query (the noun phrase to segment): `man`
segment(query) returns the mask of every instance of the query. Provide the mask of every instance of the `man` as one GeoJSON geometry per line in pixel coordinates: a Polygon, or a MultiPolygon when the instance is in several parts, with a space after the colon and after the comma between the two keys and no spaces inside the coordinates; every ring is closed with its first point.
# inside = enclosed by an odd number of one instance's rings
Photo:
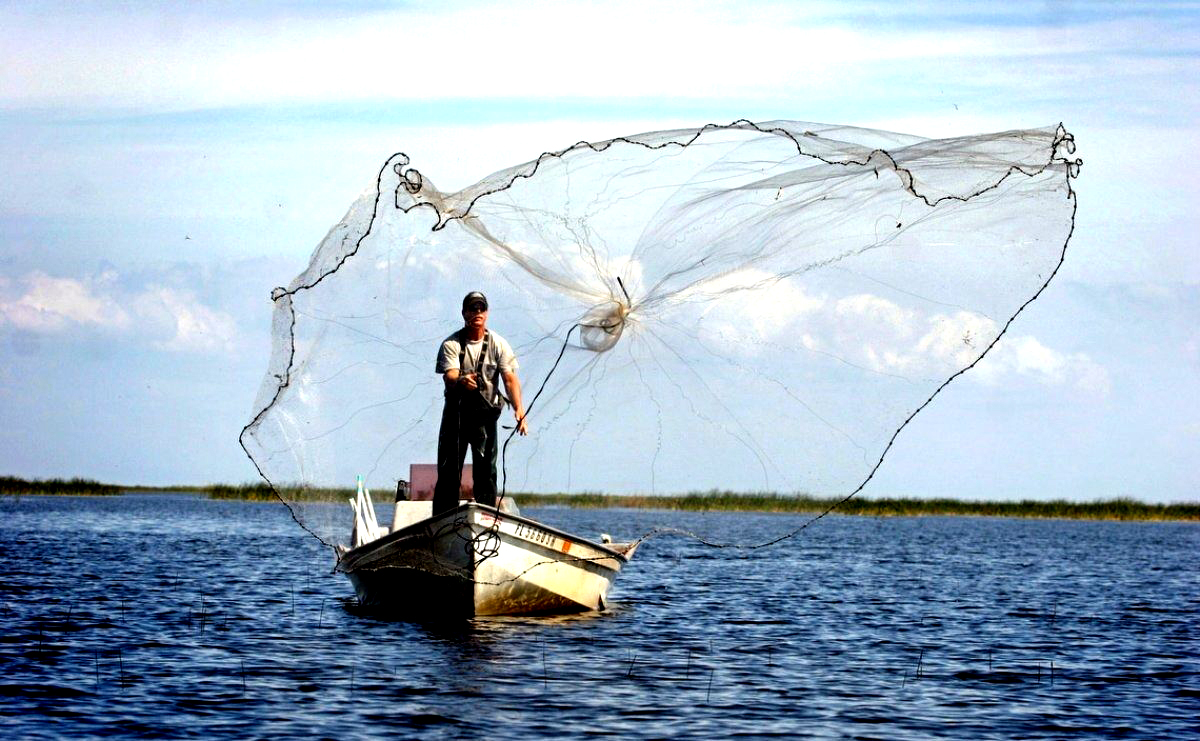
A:
{"type": "Polygon", "coordinates": [[[462,303],[463,328],[453,334],[442,343],[436,369],[444,378],[445,398],[438,443],[438,478],[435,488],[433,510],[436,514],[455,508],[458,504],[463,463],[468,444],[472,451],[474,497],[476,502],[496,506],[497,458],[497,421],[506,401],[497,385],[502,377],[508,401],[512,404],[519,434],[524,435],[528,433],[519,380],[516,374],[518,364],[510,345],[499,335],[487,329],[488,301],[482,293],[474,291],[465,296],[462,303]]]}

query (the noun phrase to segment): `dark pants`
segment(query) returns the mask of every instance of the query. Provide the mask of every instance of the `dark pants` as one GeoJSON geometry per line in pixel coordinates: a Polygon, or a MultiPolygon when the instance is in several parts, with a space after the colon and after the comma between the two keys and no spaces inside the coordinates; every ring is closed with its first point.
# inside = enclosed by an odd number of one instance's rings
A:
{"type": "Polygon", "coordinates": [[[434,492],[433,513],[438,514],[458,506],[463,464],[468,445],[472,452],[474,500],[479,503],[495,506],[497,474],[497,423],[500,412],[486,403],[475,393],[463,393],[459,399],[456,395],[447,396],[442,417],[438,443],[438,477],[434,492]]]}

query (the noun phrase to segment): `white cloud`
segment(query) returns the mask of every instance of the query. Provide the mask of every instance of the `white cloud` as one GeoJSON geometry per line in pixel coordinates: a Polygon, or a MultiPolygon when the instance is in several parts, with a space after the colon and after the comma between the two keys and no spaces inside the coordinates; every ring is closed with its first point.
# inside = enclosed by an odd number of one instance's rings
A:
{"type": "MultiPolygon", "coordinates": [[[[838,354],[864,364],[879,372],[931,376],[950,374],[973,363],[993,340],[1000,328],[996,321],[972,312],[924,315],[879,297],[863,294],[840,300],[837,304],[841,318],[853,320],[840,326],[838,354]],[[849,339],[857,335],[860,346],[856,348],[849,339]]],[[[1008,335],[1001,339],[968,375],[979,383],[994,386],[1012,382],[1015,378],[1026,378],[1049,386],[1069,386],[1101,397],[1111,391],[1111,380],[1106,369],[1085,353],[1065,353],[1047,346],[1031,335],[1008,335]]]]}
{"type": "Polygon", "coordinates": [[[205,306],[189,293],[161,287],[153,287],[133,298],[133,304],[140,319],[147,325],[153,325],[165,328],[152,343],[156,348],[176,352],[218,352],[231,350],[237,334],[236,325],[232,317],[205,306]]]}
{"type": "Polygon", "coordinates": [[[883,298],[868,294],[858,294],[838,300],[835,306],[835,313],[840,317],[857,323],[858,319],[872,322],[880,322],[902,337],[908,335],[912,332],[915,313],[883,298]]]}
{"type": "Polygon", "coordinates": [[[1046,346],[1033,336],[1025,335],[1014,336],[1008,335],[1001,339],[989,354],[972,371],[970,377],[982,384],[992,386],[999,385],[1014,376],[1029,378],[1045,385],[1056,386],[1069,386],[1101,397],[1110,394],[1112,384],[1108,370],[1085,353],[1065,353],[1046,346]]]}
{"type": "MultiPolygon", "coordinates": [[[[107,294],[115,277],[113,273],[105,273],[94,279],[79,280],[52,277],[40,271],[35,271],[24,277],[25,291],[13,300],[0,299],[0,322],[9,324],[19,329],[37,332],[49,332],[61,330],[72,324],[108,328],[123,328],[129,326],[129,314],[107,294]]],[[[12,282],[7,280],[0,288],[9,288],[12,282]]]]}
{"type": "Polygon", "coordinates": [[[938,314],[930,318],[927,323],[928,328],[917,344],[917,351],[953,364],[959,367],[964,367],[977,358],[986,346],[995,336],[998,328],[995,322],[983,316],[967,311],[959,311],[950,316],[938,314]]]}
{"type": "MultiPolygon", "coordinates": [[[[807,294],[796,280],[781,277],[759,269],[745,268],[700,283],[673,297],[673,305],[686,305],[696,302],[703,307],[704,323],[701,330],[715,338],[735,337],[745,333],[745,328],[749,327],[757,338],[768,346],[781,340],[792,328],[794,322],[803,320],[824,306],[826,299],[807,294]],[[708,300],[719,296],[721,300],[708,303],[708,300]]],[[[806,335],[800,340],[807,346],[817,344],[813,337],[806,335]]]]}
{"type": "Polygon", "coordinates": [[[969,311],[959,311],[952,314],[925,314],[917,309],[902,306],[888,299],[870,294],[856,294],[838,300],[825,330],[834,341],[824,344],[828,352],[881,373],[936,377],[946,375],[970,364],[994,337],[998,328],[992,320],[969,311]]]}
{"type": "MultiPolygon", "coordinates": [[[[932,378],[945,377],[973,363],[994,339],[1001,326],[991,319],[969,311],[930,314],[877,295],[860,293],[838,298],[809,296],[797,283],[789,279],[770,281],[758,271],[742,271],[705,285],[703,293],[683,298],[701,300],[721,296],[705,308],[700,336],[726,346],[735,343],[744,354],[770,350],[794,337],[804,349],[833,356],[882,374],[932,378]]],[[[1111,380],[1107,370],[1085,353],[1067,353],[1048,347],[1033,336],[1006,336],[967,376],[982,384],[995,387],[1022,378],[1052,386],[1069,386],[1101,397],[1111,392],[1111,380]]]]}
{"type": "Polygon", "coordinates": [[[125,291],[117,284],[117,275],[110,271],[95,276],[78,279],[51,276],[41,271],[33,271],[17,281],[7,278],[0,280],[0,324],[38,334],[56,334],[80,330],[144,341],[158,349],[174,352],[193,352],[206,353],[231,351],[238,335],[235,321],[231,316],[207,306],[189,292],[153,285],[137,291],[125,291]]]}

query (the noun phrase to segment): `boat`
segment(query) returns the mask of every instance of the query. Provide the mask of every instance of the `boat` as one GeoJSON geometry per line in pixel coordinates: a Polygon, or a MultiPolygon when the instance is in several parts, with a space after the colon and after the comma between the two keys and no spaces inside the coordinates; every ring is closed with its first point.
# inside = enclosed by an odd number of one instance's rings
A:
{"type": "Polygon", "coordinates": [[[348,576],[360,604],[409,612],[475,616],[594,611],[606,609],[608,593],[619,571],[634,556],[638,543],[615,543],[605,534],[600,544],[520,515],[504,498],[501,509],[467,500],[456,508],[433,516],[432,501],[408,501],[399,486],[391,528],[378,525],[370,495],[360,480],[358,497],[350,500],[355,517],[350,548],[340,548],[336,570],[348,576]]]}

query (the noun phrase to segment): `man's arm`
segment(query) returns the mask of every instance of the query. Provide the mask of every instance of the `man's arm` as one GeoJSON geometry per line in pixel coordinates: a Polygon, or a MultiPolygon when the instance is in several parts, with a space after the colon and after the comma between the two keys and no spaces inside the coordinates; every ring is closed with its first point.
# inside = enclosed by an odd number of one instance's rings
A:
{"type": "Polygon", "coordinates": [[[472,389],[477,388],[475,373],[463,373],[458,366],[458,346],[448,340],[442,344],[437,365],[437,371],[442,374],[447,390],[456,385],[461,385],[472,389]]]}
{"type": "Polygon", "coordinates": [[[446,386],[450,387],[460,383],[468,389],[474,389],[478,387],[475,373],[462,373],[459,368],[451,368],[444,371],[443,378],[446,386]]]}
{"type": "Polygon", "coordinates": [[[507,394],[512,403],[515,417],[517,422],[517,430],[522,435],[528,435],[528,430],[525,418],[525,412],[521,397],[521,388],[519,380],[515,372],[510,371],[508,372],[503,372],[502,376],[507,394]]]}

